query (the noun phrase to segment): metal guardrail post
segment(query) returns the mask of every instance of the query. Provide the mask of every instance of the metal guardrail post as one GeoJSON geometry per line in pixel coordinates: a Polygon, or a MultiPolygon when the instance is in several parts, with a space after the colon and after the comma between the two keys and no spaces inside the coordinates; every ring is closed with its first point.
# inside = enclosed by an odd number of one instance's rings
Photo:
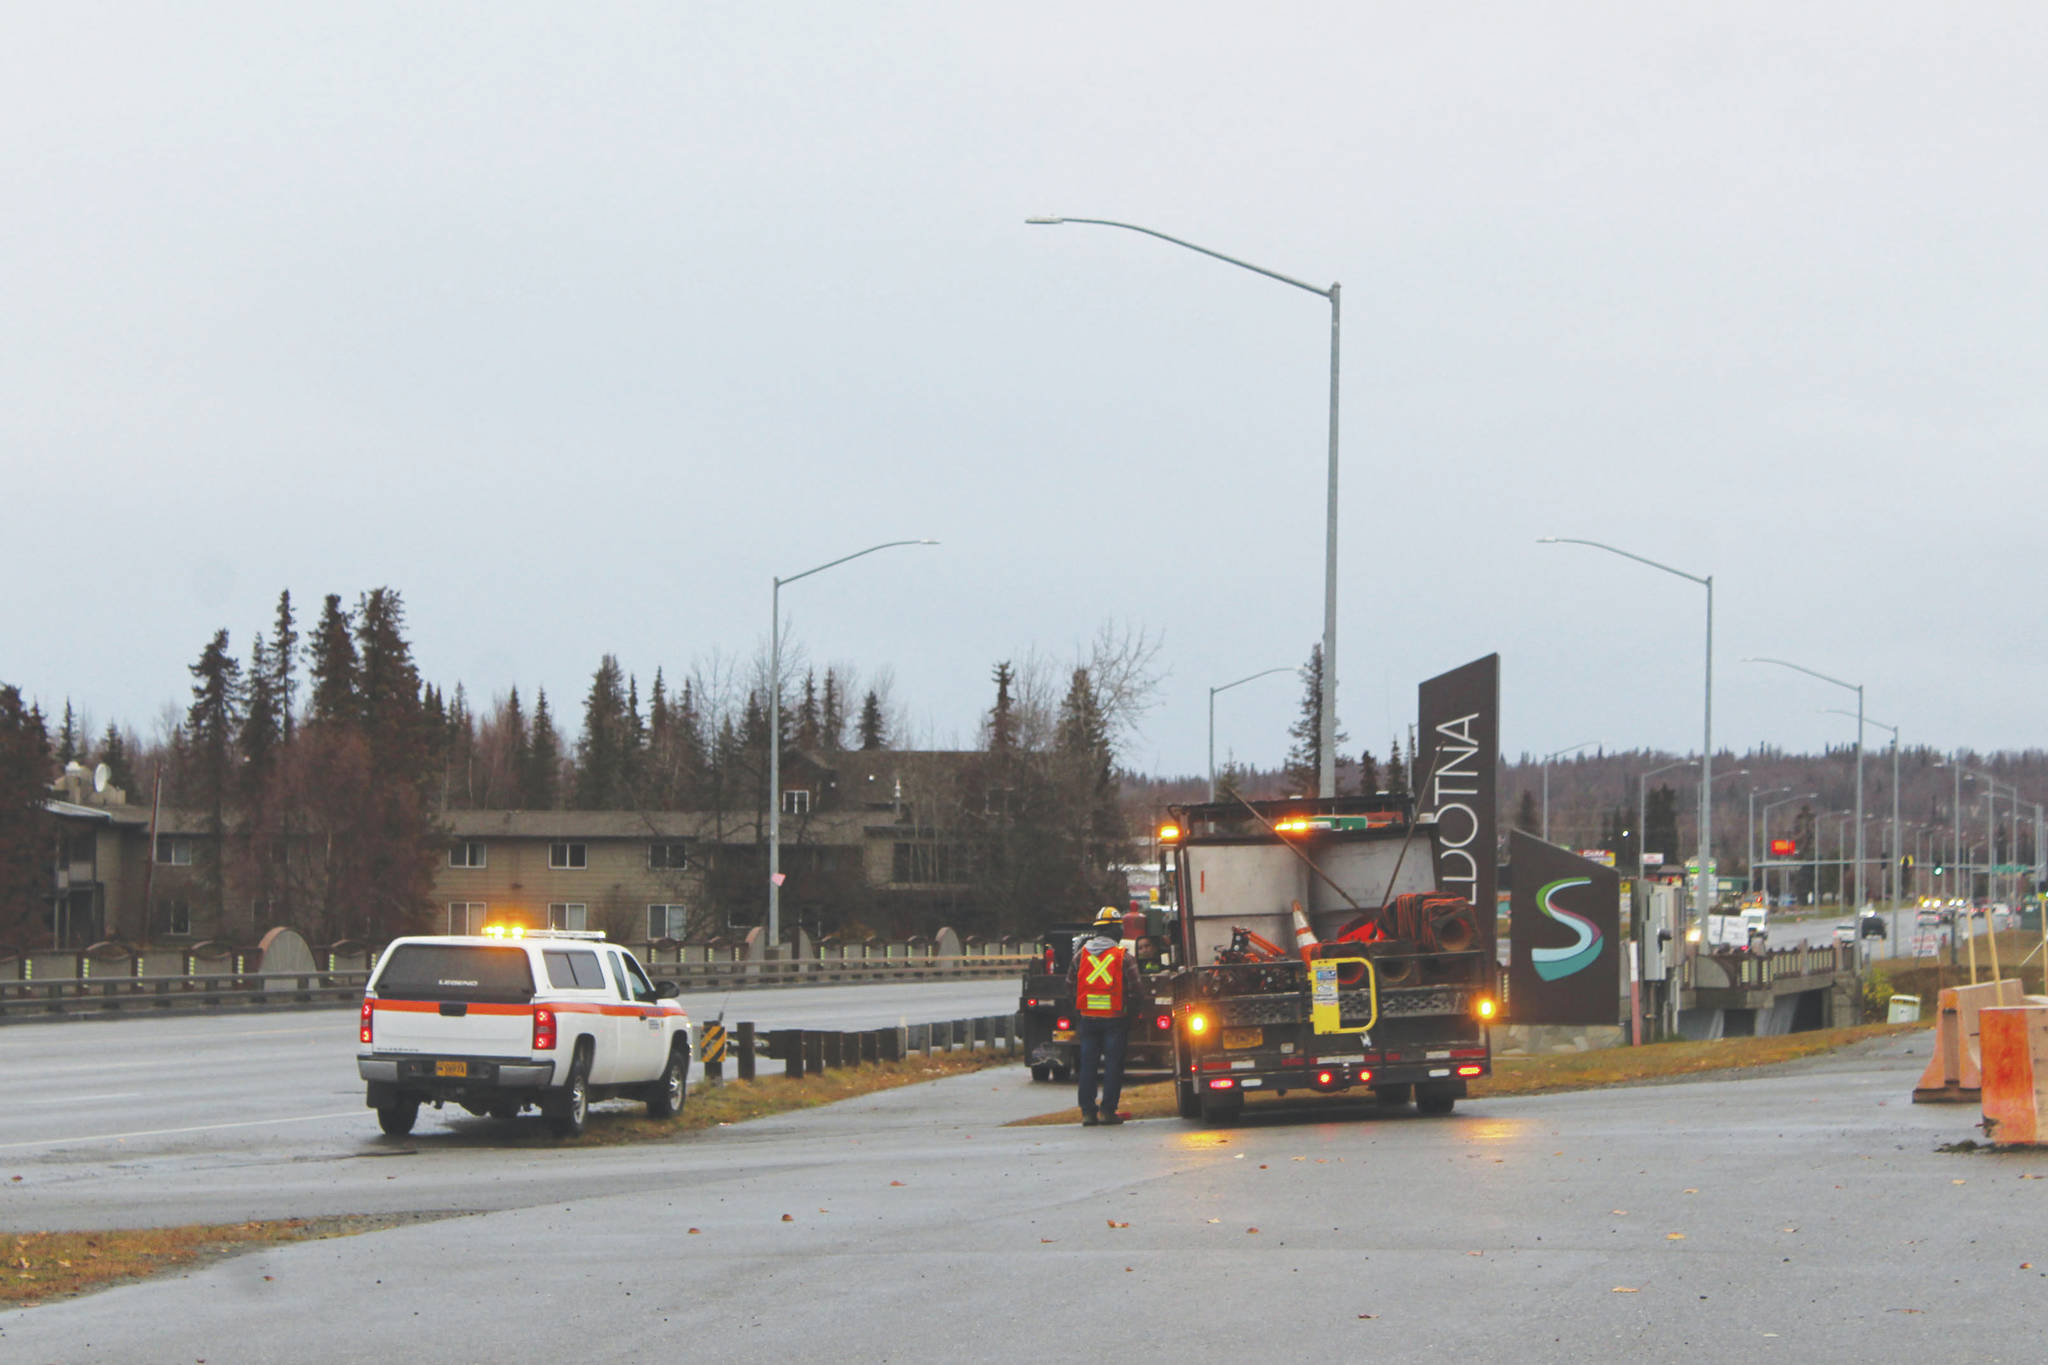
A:
{"type": "Polygon", "coordinates": [[[736,1041],[737,1079],[752,1082],[756,1074],[756,1043],[755,1024],[751,1021],[742,1021],[737,1024],[734,1035],[736,1041]]]}

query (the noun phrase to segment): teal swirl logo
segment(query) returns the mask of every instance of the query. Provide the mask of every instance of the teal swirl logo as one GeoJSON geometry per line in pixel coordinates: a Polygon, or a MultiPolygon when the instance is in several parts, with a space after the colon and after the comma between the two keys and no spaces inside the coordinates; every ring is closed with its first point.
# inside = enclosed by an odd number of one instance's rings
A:
{"type": "Polygon", "coordinates": [[[1531,951],[1532,964],[1538,976],[1546,982],[1556,981],[1586,969],[1601,953],[1602,938],[1596,926],[1586,918],[1555,905],[1552,897],[1567,889],[1591,885],[1590,877],[1556,879],[1543,886],[1537,896],[1538,907],[1545,916],[1573,931],[1577,939],[1571,946],[1554,948],[1534,947],[1531,951]]]}

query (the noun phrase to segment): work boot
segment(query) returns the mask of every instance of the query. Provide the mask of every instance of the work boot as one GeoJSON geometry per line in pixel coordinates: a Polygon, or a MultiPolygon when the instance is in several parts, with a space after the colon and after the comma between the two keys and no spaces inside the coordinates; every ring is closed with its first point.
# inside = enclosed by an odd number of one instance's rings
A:
{"type": "Polygon", "coordinates": [[[1083,1112],[1081,1122],[1082,1126],[1098,1126],[1103,1122],[1094,1111],[1083,1112]]]}
{"type": "Polygon", "coordinates": [[[1098,1122],[1107,1125],[1121,1125],[1126,1121],[1122,1114],[1113,1112],[1103,1115],[1098,1122]]]}

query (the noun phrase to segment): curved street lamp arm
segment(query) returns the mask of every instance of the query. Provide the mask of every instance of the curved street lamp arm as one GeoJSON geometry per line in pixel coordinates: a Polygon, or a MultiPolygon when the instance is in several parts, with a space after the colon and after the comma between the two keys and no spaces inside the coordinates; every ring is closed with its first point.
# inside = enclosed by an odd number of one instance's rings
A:
{"type": "Polygon", "coordinates": [[[1793,662],[1775,658],[1750,656],[1742,658],[1741,662],[1750,663],[1765,663],[1785,667],[1861,694],[1862,690],[1860,685],[1842,680],[1793,662]]]}
{"type": "Polygon", "coordinates": [[[939,541],[930,539],[906,539],[881,543],[846,555],[791,576],[774,578],[776,587],[786,585],[855,559],[889,548],[913,545],[939,545],[939,541]]]}
{"type": "Polygon", "coordinates": [[[1088,224],[1115,227],[1147,235],[1248,270],[1328,299],[1333,297],[1336,287],[1322,288],[1255,264],[1143,226],[1119,221],[1077,217],[1044,216],[1025,219],[1028,225],[1088,224]]]}
{"type": "Polygon", "coordinates": [[[1604,543],[1585,539],[1564,537],[1540,537],[1537,544],[1576,544],[1601,549],[1702,585],[1711,584],[1711,577],[1696,575],[1674,567],[1604,543]]]}
{"type": "Polygon", "coordinates": [[[1219,693],[1260,678],[1276,673],[1295,671],[1292,666],[1275,666],[1222,685],[1209,688],[1212,695],[1219,693]]]}

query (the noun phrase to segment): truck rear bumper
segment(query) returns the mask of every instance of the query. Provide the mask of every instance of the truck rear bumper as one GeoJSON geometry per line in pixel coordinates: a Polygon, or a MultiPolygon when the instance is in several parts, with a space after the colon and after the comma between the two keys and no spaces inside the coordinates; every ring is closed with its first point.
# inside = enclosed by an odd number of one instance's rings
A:
{"type": "Polygon", "coordinates": [[[552,1086],[556,1064],[552,1061],[537,1062],[524,1058],[447,1057],[367,1054],[358,1056],[359,1075],[367,1083],[390,1085],[438,1098],[454,1098],[481,1090],[535,1090],[552,1086]],[[461,1067],[461,1075],[440,1074],[450,1062],[461,1067]]]}

